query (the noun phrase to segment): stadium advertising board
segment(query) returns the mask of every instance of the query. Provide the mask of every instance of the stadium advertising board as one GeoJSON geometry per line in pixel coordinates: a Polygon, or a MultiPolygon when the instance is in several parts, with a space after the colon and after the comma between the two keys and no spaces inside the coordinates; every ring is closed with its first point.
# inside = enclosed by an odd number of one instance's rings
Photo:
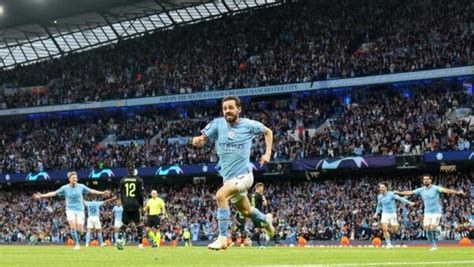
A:
{"type": "MultiPolygon", "coordinates": [[[[205,165],[177,165],[142,168],[137,169],[139,176],[147,177],[160,176],[185,175],[194,175],[217,174],[216,164],[209,164],[205,165]]],[[[0,183],[17,182],[31,182],[54,181],[67,180],[67,171],[53,171],[49,172],[41,171],[43,172],[27,173],[0,174],[0,183]]],[[[120,178],[127,175],[127,168],[118,168],[110,169],[104,168],[106,169],[85,170],[77,171],[79,179],[95,180],[120,178]]],[[[252,164],[255,171],[267,171],[267,166],[260,167],[259,163],[252,163],[252,164]]]]}
{"type": "Polygon", "coordinates": [[[364,157],[356,156],[354,157],[328,158],[329,159],[313,159],[297,160],[293,161],[292,166],[293,170],[298,171],[325,170],[348,169],[375,168],[395,166],[396,161],[394,156],[374,156],[364,157]]]}
{"type": "Polygon", "coordinates": [[[428,152],[424,154],[424,161],[428,163],[442,162],[451,161],[474,161],[474,150],[466,150],[464,151],[444,151],[432,152],[428,152]]]}

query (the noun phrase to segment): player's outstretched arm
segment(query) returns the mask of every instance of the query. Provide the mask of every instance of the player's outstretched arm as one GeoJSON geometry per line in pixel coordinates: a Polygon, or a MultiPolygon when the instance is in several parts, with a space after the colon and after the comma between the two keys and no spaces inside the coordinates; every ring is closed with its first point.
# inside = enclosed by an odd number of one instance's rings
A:
{"type": "Polygon", "coordinates": [[[108,199],[103,201],[103,204],[113,201],[117,199],[117,197],[112,197],[114,198],[110,198],[108,199]]]}
{"type": "Polygon", "coordinates": [[[399,191],[395,190],[394,193],[400,195],[406,196],[410,196],[414,194],[413,191],[399,191]]]}
{"type": "Polygon", "coordinates": [[[413,206],[416,204],[413,202],[412,202],[405,198],[403,198],[399,196],[395,195],[394,198],[397,200],[406,204],[410,204],[408,205],[413,206]]]}
{"type": "Polygon", "coordinates": [[[262,166],[265,164],[270,162],[272,150],[273,142],[273,134],[272,130],[267,127],[266,126],[263,132],[264,138],[265,139],[266,151],[264,155],[262,157],[260,161],[260,165],[262,166]]]}
{"type": "Polygon", "coordinates": [[[110,195],[110,191],[108,190],[103,191],[99,191],[94,189],[91,189],[90,192],[91,194],[100,195],[106,196],[110,195]]]}
{"type": "Polygon", "coordinates": [[[446,188],[440,187],[440,192],[443,193],[451,194],[460,195],[464,196],[466,194],[461,190],[458,191],[446,188]]]}
{"type": "Polygon", "coordinates": [[[57,192],[55,191],[50,192],[45,194],[41,194],[40,192],[35,193],[33,196],[34,199],[38,199],[43,198],[53,197],[57,195],[57,192]]]}

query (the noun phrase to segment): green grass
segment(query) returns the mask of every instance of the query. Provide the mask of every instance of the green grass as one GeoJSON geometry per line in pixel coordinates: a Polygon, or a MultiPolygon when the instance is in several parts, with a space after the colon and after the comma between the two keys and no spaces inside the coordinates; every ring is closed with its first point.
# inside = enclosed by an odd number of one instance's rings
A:
{"type": "Polygon", "coordinates": [[[148,247],[140,251],[136,246],[128,247],[121,252],[112,247],[83,247],[77,251],[65,246],[0,246],[0,266],[97,266],[218,266],[280,265],[327,265],[344,264],[341,266],[380,266],[384,265],[391,266],[410,266],[415,263],[419,266],[449,266],[453,265],[462,266],[474,266],[474,247],[441,247],[438,251],[430,252],[427,247],[399,248],[388,250],[381,248],[276,248],[272,247],[262,250],[255,248],[244,248],[236,247],[230,248],[225,251],[210,251],[204,247],[194,247],[190,248],[178,247],[173,248],[167,247],[153,249],[148,247]]]}

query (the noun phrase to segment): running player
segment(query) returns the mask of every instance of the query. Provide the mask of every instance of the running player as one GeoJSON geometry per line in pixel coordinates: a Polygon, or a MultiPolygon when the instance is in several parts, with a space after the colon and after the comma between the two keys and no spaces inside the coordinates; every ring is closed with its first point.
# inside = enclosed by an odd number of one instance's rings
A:
{"type": "Polygon", "coordinates": [[[32,196],[36,199],[58,196],[64,196],[66,201],[66,214],[68,223],[70,228],[70,232],[75,244],[74,248],[75,250],[80,249],[78,231],[82,234],[84,231],[83,227],[85,218],[84,211],[84,206],[83,195],[89,193],[98,195],[102,195],[106,196],[110,194],[109,190],[105,191],[100,191],[88,188],[88,187],[82,184],[77,183],[78,180],[76,171],[72,171],[67,174],[69,180],[69,184],[63,185],[62,187],[55,191],[44,194],[37,192],[32,196]]]}
{"type": "Polygon", "coordinates": [[[250,162],[250,156],[252,141],[255,136],[263,134],[265,139],[266,151],[260,161],[260,165],[264,165],[270,161],[273,141],[273,135],[272,131],[261,123],[256,121],[239,117],[242,110],[240,99],[235,96],[227,96],[222,101],[222,107],[223,117],[215,119],[211,122],[201,131],[202,135],[192,138],[191,144],[197,147],[202,147],[210,140],[215,140],[216,151],[219,157],[219,161],[216,167],[223,179],[223,186],[216,192],[216,199],[218,208],[216,217],[218,221],[219,235],[217,239],[207,247],[210,249],[218,250],[227,248],[227,236],[230,213],[228,201],[230,200],[245,217],[249,217],[255,220],[263,222],[269,236],[274,236],[274,229],[272,223],[272,214],[265,215],[255,208],[251,207],[250,202],[247,196],[247,190],[253,185],[253,178],[252,165],[250,162]]]}
{"type": "Polygon", "coordinates": [[[394,194],[392,191],[388,191],[388,182],[380,182],[379,185],[379,191],[377,207],[375,212],[374,219],[382,212],[382,216],[381,221],[383,234],[387,244],[386,248],[389,249],[393,248],[391,243],[389,229],[389,225],[391,228],[391,233],[394,234],[398,233],[397,207],[395,201],[397,200],[410,205],[414,207],[415,203],[411,202],[406,199],[394,194]]]}
{"type": "Polygon", "coordinates": [[[412,191],[394,191],[394,193],[406,196],[415,195],[421,196],[424,204],[424,219],[423,223],[426,233],[428,240],[432,246],[431,251],[437,250],[435,232],[435,230],[439,223],[441,218],[442,208],[440,201],[440,193],[455,194],[464,196],[465,193],[461,190],[458,191],[441,187],[442,186],[432,185],[432,178],[429,174],[422,175],[423,186],[412,191]]]}

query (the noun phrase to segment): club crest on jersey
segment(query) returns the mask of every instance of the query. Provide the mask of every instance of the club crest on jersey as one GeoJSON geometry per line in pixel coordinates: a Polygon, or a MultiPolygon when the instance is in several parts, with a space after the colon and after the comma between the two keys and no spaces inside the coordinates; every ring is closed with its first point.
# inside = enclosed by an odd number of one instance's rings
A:
{"type": "Polygon", "coordinates": [[[235,137],[235,133],[233,131],[229,131],[228,136],[231,140],[232,139],[235,137]]]}

